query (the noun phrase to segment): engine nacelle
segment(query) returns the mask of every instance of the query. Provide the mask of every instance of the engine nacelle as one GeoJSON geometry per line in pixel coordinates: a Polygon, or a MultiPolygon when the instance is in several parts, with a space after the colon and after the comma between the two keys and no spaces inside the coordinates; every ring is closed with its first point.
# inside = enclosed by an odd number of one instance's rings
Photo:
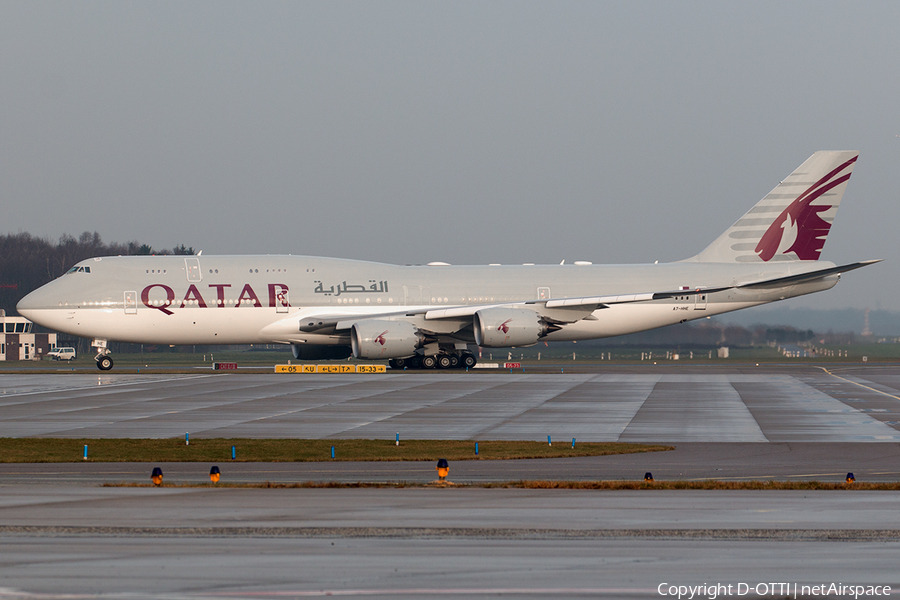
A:
{"type": "Polygon", "coordinates": [[[547,333],[547,326],[536,312],[526,309],[488,308],[476,311],[473,321],[476,342],[479,346],[488,347],[504,347],[529,346],[537,343],[539,338],[547,333]]]}
{"type": "Polygon", "coordinates": [[[351,348],[347,346],[319,345],[306,344],[291,344],[292,353],[295,359],[300,360],[341,360],[351,357],[351,348]]]}
{"type": "Polygon", "coordinates": [[[411,323],[404,321],[378,320],[365,320],[353,324],[351,331],[351,340],[353,356],[357,358],[368,359],[379,359],[402,358],[412,356],[421,345],[424,337],[411,323]]]}

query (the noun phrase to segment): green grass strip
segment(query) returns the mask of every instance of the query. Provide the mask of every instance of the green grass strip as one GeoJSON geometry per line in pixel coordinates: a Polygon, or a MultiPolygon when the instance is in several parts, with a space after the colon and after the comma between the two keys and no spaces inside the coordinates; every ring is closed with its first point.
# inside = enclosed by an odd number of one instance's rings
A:
{"type": "Polygon", "coordinates": [[[394,440],[343,439],[339,440],[279,439],[190,439],[190,444],[186,446],[184,438],[164,439],[74,439],[52,438],[0,438],[0,463],[83,462],[84,446],[88,446],[88,462],[190,462],[231,461],[233,445],[236,451],[236,462],[295,462],[330,461],[332,445],[336,461],[435,461],[442,457],[448,460],[550,458],[594,456],[672,450],[673,446],[621,443],[577,443],[573,449],[570,442],[555,443],[551,446],[544,442],[510,441],[478,441],[479,455],[475,456],[475,441],[435,440],[401,440],[399,447],[394,440]]]}

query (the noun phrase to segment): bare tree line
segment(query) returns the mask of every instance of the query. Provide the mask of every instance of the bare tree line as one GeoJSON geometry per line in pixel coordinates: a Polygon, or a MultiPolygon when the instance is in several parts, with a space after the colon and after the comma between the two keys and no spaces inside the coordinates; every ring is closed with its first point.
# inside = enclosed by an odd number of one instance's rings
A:
{"type": "Polygon", "coordinates": [[[85,231],[77,238],[68,234],[62,235],[58,241],[37,237],[25,232],[0,236],[0,307],[9,315],[15,315],[15,305],[24,295],[63,274],[73,265],[84,259],[99,256],[166,254],[194,254],[194,250],[183,245],[171,249],[157,250],[148,245],[135,241],[124,243],[104,243],[99,233],[85,231]]]}

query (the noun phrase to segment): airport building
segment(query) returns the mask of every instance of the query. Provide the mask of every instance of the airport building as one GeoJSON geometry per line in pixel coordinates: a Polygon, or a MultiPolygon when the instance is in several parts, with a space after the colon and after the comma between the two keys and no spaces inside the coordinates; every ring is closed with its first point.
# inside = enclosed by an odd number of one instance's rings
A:
{"type": "Polygon", "coordinates": [[[50,350],[55,348],[57,343],[57,333],[33,333],[34,324],[23,317],[7,317],[4,310],[0,309],[0,361],[41,360],[50,350]]]}

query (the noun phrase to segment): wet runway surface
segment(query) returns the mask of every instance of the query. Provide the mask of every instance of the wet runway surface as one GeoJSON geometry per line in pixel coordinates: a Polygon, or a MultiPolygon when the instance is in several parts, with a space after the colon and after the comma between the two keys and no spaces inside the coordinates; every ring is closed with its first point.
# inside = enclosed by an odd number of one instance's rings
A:
{"type": "MultiPolygon", "coordinates": [[[[604,491],[447,488],[309,489],[109,488],[99,484],[149,480],[150,463],[68,463],[0,466],[0,598],[284,598],[336,595],[360,597],[561,597],[660,598],[659,585],[723,584],[748,586],[742,597],[784,597],[793,590],[754,586],[769,583],[891,585],[900,590],[900,492],[604,491]]],[[[603,368],[587,374],[390,374],[381,376],[143,375],[0,375],[0,436],[97,437],[238,437],[302,437],[334,439],[379,438],[507,439],[669,442],[677,447],[673,452],[553,460],[452,462],[449,480],[472,483],[521,479],[639,479],[649,470],[658,479],[761,479],[841,481],[849,470],[861,481],[897,481],[900,476],[900,367],[852,367],[748,368],[603,368]]],[[[292,481],[431,481],[436,477],[431,463],[222,463],[226,482],[292,481]]],[[[166,483],[206,482],[208,464],[163,463],[166,483]]]]}
{"type": "Polygon", "coordinates": [[[314,438],[393,438],[398,432],[405,439],[542,440],[549,436],[558,440],[659,442],[900,442],[900,376],[895,368],[771,369],[656,369],[622,367],[591,374],[540,374],[390,373],[382,375],[5,375],[0,378],[0,437],[112,437],[167,438],[190,432],[193,437],[314,438]]]}
{"type": "Polygon", "coordinates": [[[101,488],[54,486],[4,488],[0,503],[0,557],[5,597],[33,598],[10,590],[23,590],[60,597],[174,598],[251,598],[328,596],[395,597],[658,597],[658,585],[794,583],[898,584],[900,519],[896,495],[876,492],[763,493],[727,492],[605,492],[545,490],[423,489],[284,490],[101,488]]]}
{"type": "Polygon", "coordinates": [[[842,542],[645,539],[516,539],[438,536],[430,538],[325,536],[318,538],[279,536],[221,536],[141,537],[83,535],[57,537],[54,541],[38,538],[11,538],[15,545],[0,545],[0,562],[15,561],[17,577],[5,579],[14,589],[0,590],[5,598],[91,598],[230,599],[331,597],[398,598],[659,598],[673,586],[731,585],[732,594],[719,593],[718,597],[769,598],[795,598],[783,593],[814,585],[890,585],[897,594],[896,564],[900,556],[894,546],[881,542],[842,542]],[[44,590],[39,596],[19,594],[15,589],[44,590]],[[783,587],[771,587],[773,576],[782,580],[783,587]]]}

